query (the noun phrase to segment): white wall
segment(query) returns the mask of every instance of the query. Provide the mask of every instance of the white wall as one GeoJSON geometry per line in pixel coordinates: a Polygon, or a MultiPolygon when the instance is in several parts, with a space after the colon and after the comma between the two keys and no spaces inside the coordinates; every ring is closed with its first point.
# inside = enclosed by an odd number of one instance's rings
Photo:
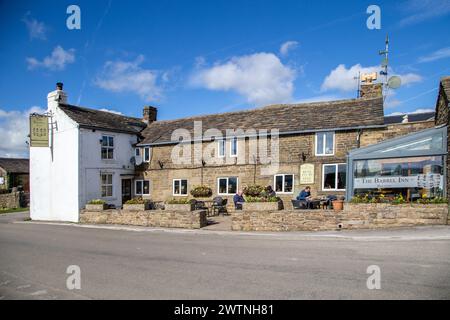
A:
{"type": "Polygon", "coordinates": [[[80,129],[80,191],[79,204],[82,209],[87,202],[93,199],[103,199],[109,204],[113,204],[117,206],[122,206],[121,182],[122,178],[131,178],[134,174],[134,166],[129,162],[134,153],[133,144],[137,143],[137,136],[132,134],[118,133],[99,130],[83,129],[80,129]],[[103,135],[114,136],[114,160],[101,160],[101,145],[100,141],[103,135]],[[101,172],[109,173],[113,173],[113,197],[101,198],[101,172]]]}
{"type": "Polygon", "coordinates": [[[133,144],[137,143],[137,136],[132,134],[116,133],[104,131],[79,128],[78,124],[69,118],[58,106],[57,97],[61,95],[61,102],[66,102],[67,98],[63,91],[53,91],[48,96],[48,111],[53,112],[53,121],[56,125],[53,141],[53,156],[50,147],[42,148],[30,147],[30,215],[33,220],[45,220],[78,222],[80,209],[84,208],[85,204],[91,199],[104,199],[109,204],[122,206],[121,179],[126,178],[132,178],[134,174],[134,166],[129,162],[134,153],[133,144]],[[114,136],[114,160],[102,160],[100,139],[103,135],[114,136]],[[113,197],[101,198],[101,172],[113,173],[113,197]]]}
{"type": "Polygon", "coordinates": [[[57,126],[53,131],[53,149],[53,155],[50,147],[30,147],[30,211],[31,219],[36,220],[45,220],[78,222],[80,208],[78,198],[79,189],[78,178],[78,151],[79,145],[78,132],[79,130],[77,124],[68,117],[57,107],[57,103],[54,98],[57,92],[56,91],[49,94],[48,98],[49,102],[48,110],[53,112],[53,121],[57,126]]]}

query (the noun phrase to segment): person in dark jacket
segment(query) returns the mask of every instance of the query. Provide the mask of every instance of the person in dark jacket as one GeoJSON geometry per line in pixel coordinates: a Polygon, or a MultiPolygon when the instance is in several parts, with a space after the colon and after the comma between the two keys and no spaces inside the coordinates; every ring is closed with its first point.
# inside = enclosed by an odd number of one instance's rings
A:
{"type": "Polygon", "coordinates": [[[305,200],[307,201],[311,199],[311,188],[308,186],[302,190],[297,198],[297,200],[305,200]]]}
{"type": "Polygon", "coordinates": [[[276,193],[273,189],[272,186],[268,185],[270,186],[267,186],[266,190],[268,198],[269,197],[276,197],[276,193]]]}
{"type": "Polygon", "coordinates": [[[234,195],[233,200],[235,207],[237,210],[241,210],[242,208],[242,203],[246,202],[243,196],[243,192],[240,190],[234,195]]]}

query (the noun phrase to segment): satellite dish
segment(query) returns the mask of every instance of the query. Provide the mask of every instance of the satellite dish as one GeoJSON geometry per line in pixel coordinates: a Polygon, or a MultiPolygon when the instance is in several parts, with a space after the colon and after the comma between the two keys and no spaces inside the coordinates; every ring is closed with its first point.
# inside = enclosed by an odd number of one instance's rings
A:
{"type": "Polygon", "coordinates": [[[135,165],[137,165],[137,166],[141,165],[143,161],[142,156],[137,156],[133,157],[135,158],[135,165]]]}
{"type": "Polygon", "coordinates": [[[396,89],[400,87],[401,85],[401,78],[397,76],[394,76],[390,77],[387,83],[388,87],[392,89],[396,89]]]}

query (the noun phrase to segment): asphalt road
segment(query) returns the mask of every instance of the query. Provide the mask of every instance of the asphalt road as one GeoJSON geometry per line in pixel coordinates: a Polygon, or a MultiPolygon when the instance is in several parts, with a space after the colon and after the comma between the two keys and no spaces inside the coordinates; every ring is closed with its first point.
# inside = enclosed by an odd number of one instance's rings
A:
{"type": "Polygon", "coordinates": [[[345,239],[318,237],[307,237],[271,236],[202,232],[191,233],[169,232],[141,232],[13,222],[21,215],[1,215],[0,220],[0,299],[7,299],[450,299],[450,239],[433,238],[433,234],[450,235],[450,228],[440,228],[421,230],[401,230],[398,234],[411,236],[407,240],[396,239],[397,232],[388,233],[389,237],[376,239],[377,232],[367,233],[371,238],[345,239]],[[78,265],[81,271],[81,290],[68,290],[66,285],[68,265],[78,265]],[[381,271],[381,290],[367,290],[366,282],[369,275],[366,271],[369,265],[378,265],[381,271]],[[415,239],[414,234],[422,232],[430,235],[429,239],[415,239]]]}

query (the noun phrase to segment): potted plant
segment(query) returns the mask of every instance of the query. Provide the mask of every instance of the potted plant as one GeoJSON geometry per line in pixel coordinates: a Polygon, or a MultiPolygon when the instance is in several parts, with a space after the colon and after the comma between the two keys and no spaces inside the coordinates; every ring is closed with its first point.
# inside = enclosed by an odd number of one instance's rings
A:
{"type": "Polygon", "coordinates": [[[124,205],[123,206],[123,210],[132,211],[140,211],[149,210],[150,208],[150,201],[142,198],[143,197],[137,197],[130,200],[126,201],[124,205]]]}
{"type": "Polygon", "coordinates": [[[336,211],[342,211],[343,209],[345,197],[342,196],[337,199],[332,201],[333,209],[336,211]]]}
{"type": "Polygon", "coordinates": [[[207,198],[211,197],[213,193],[211,188],[203,185],[199,186],[195,186],[192,190],[191,188],[190,194],[195,198],[207,198]]]}
{"type": "Polygon", "coordinates": [[[86,204],[85,209],[88,211],[101,211],[106,210],[108,206],[107,205],[105,201],[101,199],[94,199],[92,200],[91,200],[86,204]]]}
{"type": "Polygon", "coordinates": [[[245,201],[242,205],[242,209],[244,210],[251,211],[273,211],[282,210],[283,207],[280,198],[276,197],[270,197],[250,196],[245,196],[245,201]]]}
{"type": "Polygon", "coordinates": [[[244,195],[246,196],[253,197],[257,197],[261,196],[261,194],[265,192],[265,188],[263,186],[257,185],[252,185],[244,187],[243,192],[244,195]]]}
{"type": "Polygon", "coordinates": [[[185,199],[171,199],[166,202],[165,206],[165,210],[170,211],[194,211],[195,209],[195,204],[196,200],[192,199],[188,199],[184,198],[185,199]]]}

